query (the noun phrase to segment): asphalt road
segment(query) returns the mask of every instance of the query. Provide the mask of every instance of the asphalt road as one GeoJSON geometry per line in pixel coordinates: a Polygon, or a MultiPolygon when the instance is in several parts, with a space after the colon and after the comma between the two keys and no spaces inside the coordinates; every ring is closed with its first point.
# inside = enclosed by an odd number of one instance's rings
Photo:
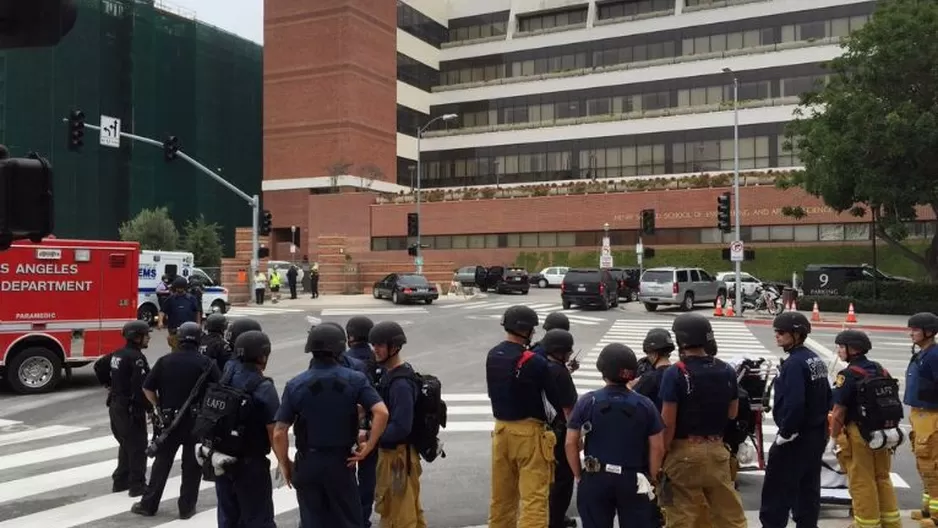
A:
{"type": "MultiPolygon", "coordinates": [[[[363,310],[350,307],[312,310],[271,306],[255,309],[235,309],[231,315],[256,317],[271,337],[275,348],[266,374],[274,379],[279,391],[290,378],[305,369],[309,358],[302,351],[310,315],[341,323],[359,312],[376,320],[394,320],[404,325],[409,341],[401,354],[419,370],[440,377],[449,407],[449,423],[443,437],[448,457],[424,465],[422,501],[429,526],[445,528],[485,525],[488,501],[490,433],[493,421],[485,391],[483,360],[488,349],[501,339],[499,320],[504,309],[517,302],[531,305],[543,316],[560,307],[558,290],[532,290],[529,296],[491,296],[475,301],[424,306],[371,305],[363,310]]],[[[178,464],[165,491],[160,513],[154,518],[139,518],[126,512],[134,501],[122,494],[109,494],[116,454],[108,423],[103,390],[98,387],[90,368],[81,369],[54,394],[24,397],[0,392],[0,527],[39,528],[154,526],[174,525],[178,492],[178,464]]],[[[653,326],[668,327],[679,311],[665,310],[650,314],[634,303],[609,312],[569,310],[583,366],[574,378],[581,393],[602,385],[594,364],[599,350],[608,342],[621,341],[638,350],[644,333],[653,326]]],[[[723,319],[714,322],[722,358],[744,354],[779,359],[770,327],[723,319]]],[[[908,337],[901,333],[878,332],[871,335],[877,347],[874,355],[897,377],[903,375],[908,356],[908,337]]],[[[920,486],[910,452],[903,446],[895,458],[894,476],[903,509],[916,508],[920,486]]],[[[759,509],[762,476],[756,471],[740,476],[740,491],[746,511],[759,509]]],[[[198,506],[199,514],[184,526],[216,526],[214,490],[204,483],[198,506]]],[[[285,487],[274,492],[279,526],[294,526],[297,519],[295,497],[285,487]]],[[[167,351],[164,334],[156,333],[147,354],[152,362],[167,351]]],[[[831,350],[835,331],[819,330],[811,337],[831,350]]],[[[770,421],[765,428],[770,443],[774,429],[770,421]]],[[[834,509],[825,514],[842,518],[845,512],[834,509]]]]}

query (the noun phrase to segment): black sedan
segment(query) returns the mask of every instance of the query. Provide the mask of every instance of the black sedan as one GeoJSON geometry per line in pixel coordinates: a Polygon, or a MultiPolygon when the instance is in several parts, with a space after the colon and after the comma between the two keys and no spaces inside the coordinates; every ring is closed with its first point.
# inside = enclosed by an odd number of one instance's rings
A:
{"type": "Polygon", "coordinates": [[[373,285],[373,295],[375,299],[387,298],[396,304],[420,301],[430,304],[439,297],[439,292],[435,285],[430,284],[424,276],[415,274],[391,273],[373,285]]]}

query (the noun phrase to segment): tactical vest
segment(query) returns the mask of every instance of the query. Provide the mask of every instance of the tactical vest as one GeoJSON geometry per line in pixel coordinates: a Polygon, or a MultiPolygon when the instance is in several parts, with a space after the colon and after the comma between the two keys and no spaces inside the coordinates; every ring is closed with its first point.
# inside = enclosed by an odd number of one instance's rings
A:
{"type": "Polygon", "coordinates": [[[538,380],[529,366],[536,361],[547,361],[530,351],[524,351],[518,356],[512,355],[502,349],[501,353],[490,354],[486,364],[486,376],[489,396],[492,402],[494,417],[499,420],[514,421],[530,418],[547,420],[542,399],[542,391],[538,380]],[[535,402],[536,407],[527,408],[535,402]]]}
{"type": "Polygon", "coordinates": [[[727,413],[730,401],[735,394],[730,394],[727,384],[728,368],[726,364],[712,357],[709,357],[702,361],[695,360],[691,363],[679,362],[675,365],[684,381],[685,392],[678,406],[677,420],[675,438],[682,439],[692,436],[723,436],[728,420],[727,413]]]}
{"type": "Polygon", "coordinates": [[[622,390],[601,389],[593,393],[593,400],[589,418],[590,430],[585,436],[584,455],[597,458],[600,463],[620,466],[624,471],[645,472],[648,468],[647,430],[649,417],[633,393],[622,390]]]}
{"type": "Polygon", "coordinates": [[[313,375],[303,386],[296,389],[299,401],[296,405],[299,417],[295,426],[297,450],[344,448],[351,449],[357,440],[358,427],[357,394],[352,385],[349,374],[339,369],[329,369],[321,372],[313,371],[313,375]]]}
{"type": "Polygon", "coordinates": [[[938,409],[938,385],[935,381],[924,378],[921,374],[922,365],[927,355],[937,353],[934,346],[921,351],[913,356],[906,371],[906,379],[904,399],[904,403],[910,407],[922,409],[938,409]]]}

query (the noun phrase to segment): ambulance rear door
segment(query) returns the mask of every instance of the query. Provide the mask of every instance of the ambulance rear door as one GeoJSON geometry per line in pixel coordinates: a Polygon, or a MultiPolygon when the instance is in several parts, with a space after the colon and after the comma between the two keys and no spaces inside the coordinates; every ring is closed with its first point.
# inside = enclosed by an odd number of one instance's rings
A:
{"type": "Polygon", "coordinates": [[[98,341],[98,355],[107,354],[123,345],[124,341],[119,331],[126,323],[137,318],[138,278],[138,255],[134,249],[117,247],[96,249],[95,260],[102,263],[98,266],[101,274],[101,280],[98,292],[101,337],[98,341]]]}

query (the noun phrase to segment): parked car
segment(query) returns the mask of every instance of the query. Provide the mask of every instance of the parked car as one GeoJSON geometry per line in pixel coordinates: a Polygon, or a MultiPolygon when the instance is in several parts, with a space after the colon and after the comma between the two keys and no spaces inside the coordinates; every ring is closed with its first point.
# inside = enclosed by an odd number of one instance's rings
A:
{"type": "Polygon", "coordinates": [[[439,292],[435,285],[430,284],[428,280],[422,275],[415,274],[391,273],[373,285],[373,295],[375,299],[388,298],[395,304],[419,301],[430,304],[439,297],[439,292]]]}
{"type": "Polygon", "coordinates": [[[474,266],[465,266],[457,269],[454,280],[463,286],[476,286],[484,277],[486,272],[486,268],[480,265],[474,266]]]}
{"type": "Polygon", "coordinates": [[[592,268],[574,268],[567,272],[561,284],[561,297],[563,308],[568,310],[573,304],[581,307],[588,306],[597,306],[605,310],[618,305],[618,282],[608,270],[592,268]]]}
{"type": "Polygon", "coordinates": [[[555,287],[559,287],[562,283],[564,276],[570,268],[561,266],[553,266],[542,269],[539,273],[531,274],[529,282],[536,285],[541,288],[555,287]]]}
{"type": "MultiPolygon", "coordinates": [[[[742,287],[742,292],[744,296],[752,296],[761,285],[769,286],[773,286],[780,292],[784,291],[786,288],[790,288],[790,284],[777,281],[764,281],[746,272],[741,272],[740,275],[742,287]]],[[[729,297],[733,298],[735,290],[735,271],[722,271],[715,274],[717,280],[722,281],[726,284],[729,297]]]]}
{"type": "Polygon", "coordinates": [[[483,283],[479,285],[482,291],[492,290],[500,294],[512,292],[519,292],[525,295],[529,293],[530,285],[527,269],[517,267],[492,266],[487,269],[483,283]]]}
{"type": "Polygon", "coordinates": [[[726,299],[727,287],[725,283],[716,279],[703,269],[694,268],[659,267],[646,270],[641,278],[640,285],[639,301],[643,303],[647,311],[655,311],[659,305],[679,305],[684,310],[692,310],[695,304],[704,302],[713,303],[718,298],[726,299]]]}
{"type": "Polygon", "coordinates": [[[640,282],[640,269],[636,268],[609,268],[610,272],[616,280],[618,285],[618,297],[627,301],[634,301],[638,299],[638,295],[640,282]]]}

